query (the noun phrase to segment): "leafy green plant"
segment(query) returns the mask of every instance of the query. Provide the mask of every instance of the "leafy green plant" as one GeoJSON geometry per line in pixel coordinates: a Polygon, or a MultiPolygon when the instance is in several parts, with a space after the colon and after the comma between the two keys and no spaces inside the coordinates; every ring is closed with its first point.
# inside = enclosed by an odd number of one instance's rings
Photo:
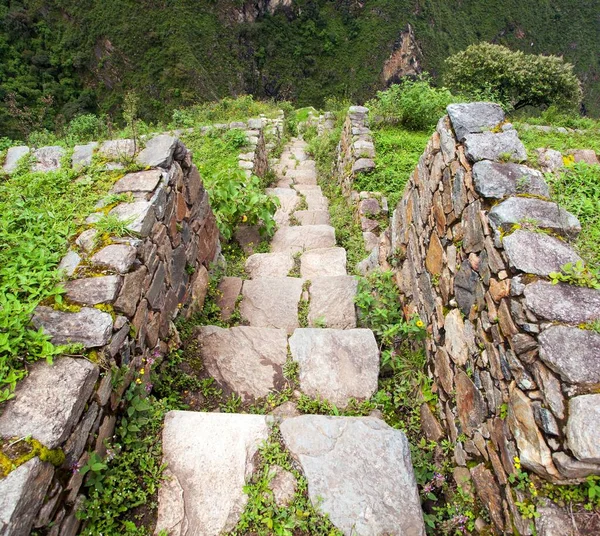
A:
{"type": "Polygon", "coordinates": [[[563,282],[579,286],[600,289],[600,274],[595,270],[593,270],[585,266],[583,262],[580,260],[575,263],[567,263],[561,267],[561,272],[553,272],[549,274],[552,284],[556,284],[559,282],[563,282]]]}

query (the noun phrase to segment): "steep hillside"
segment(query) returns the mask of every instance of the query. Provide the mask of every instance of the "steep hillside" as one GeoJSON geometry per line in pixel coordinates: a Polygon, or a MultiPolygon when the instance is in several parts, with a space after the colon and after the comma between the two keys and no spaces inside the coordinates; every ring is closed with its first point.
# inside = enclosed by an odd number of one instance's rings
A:
{"type": "Polygon", "coordinates": [[[463,0],[452,4],[438,0],[254,0],[224,0],[207,2],[143,0],[107,0],[101,3],[88,0],[1,0],[0,5],[0,101],[0,135],[19,136],[19,124],[54,126],[55,114],[68,118],[85,111],[117,112],[125,91],[135,89],[142,97],[142,115],[154,119],[169,116],[172,109],[191,103],[245,92],[319,106],[329,96],[348,97],[356,101],[365,100],[384,84],[384,63],[386,80],[421,67],[440,77],[444,58],[474,42],[488,40],[535,53],[563,54],[574,65],[585,86],[585,108],[591,113],[600,113],[600,33],[598,0],[548,0],[531,4],[509,0],[463,0]],[[408,23],[414,32],[415,46],[411,46],[408,23]],[[12,91],[17,96],[13,104],[5,101],[12,91]],[[51,107],[41,99],[48,96],[52,97],[51,107]]]}

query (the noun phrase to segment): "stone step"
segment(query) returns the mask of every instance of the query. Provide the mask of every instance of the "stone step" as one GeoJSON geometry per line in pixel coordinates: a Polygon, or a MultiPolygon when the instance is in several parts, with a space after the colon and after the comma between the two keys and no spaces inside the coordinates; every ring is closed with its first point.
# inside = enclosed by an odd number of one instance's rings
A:
{"type": "MultiPolygon", "coordinates": [[[[284,446],[298,463],[308,482],[308,493],[313,506],[327,515],[334,525],[346,535],[399,535],[424,536],[425,530],[407,438],[402,431],[391,428],[381,420],[371,417],[334,417],[314,415],[304,415],[283,420],[280,426],[284,446]]],[[[243,488],[255,470],[255,454],[270,434],[272,416],[173,411],[166,414],[162,437],[166,481],[159,490],[157,532],[164,530],[171,534],[193,534],[197,536],[217,536],[234,529],[247,503],[243,488]]]]}
{"type": "Polygon", "coordinates": [[[346,407],[350,399],[367,400],[377,391],[379,368],[379,349],[373,333],[367,329],[336,329],[298,328],[289,339],[289,345],[292,357],[299,365],[299,384],[302,392],[314,398],[319,397],[327,400],[339,407],[346,407]]]}
{"type": "Polygon", "coordinates": [[[330,216],[328,210],[301,210],[293,213],[293,215],[299,223],[299,224],[304,226],[309,225],[330,225],[330,216]]]}
{"type": "Polygon", "coordinates": [[[279,226],[287,226],[290,222],[290,216],[300,201],[300,197],[294,189],[287,187],[279,187],[275,188],[268,188],[264,191],[269,195],[278,199],[280,204],[274,215],[274,219],[279,226]]]}
{"type": "Polygon", "coordinates": [[[240,326],[227,329],[214,326],[203,326],[196,329],[200,356],[207,371],[219,384],[225,390],[239,395],[244,402],[251,402],[258,398],[265,397],[271,392],[282,388],[284,381],[282,370],[287,358],[287,330],[261,327],[240,326]]]}
{"type": "Polygon", "coordinates": [[[294,266],[294,260],[291,253],[284,252],[282,253],[260,253],[251,255],[247,260],[245,266],[245,270],[251,279],[255,279],[265,277],[287,277],[290,271],[294,266]]]}
{"type": "Polygon", "coordinates": [[[288,169],[285,175],[285,178],[291,178],[295,184],[308,185],[317,185],[317,175],[316,171],[309,169],[288,169]]]}
{"type": "Polygon", "coordinates": [[[308,321],[310,327],[345,329],[355,328],[357,319],[355,305],[355,298],[357,290],[357,280],[354,276],[341,275],[343,276],[322,277],[312,278],[309,289],[310,302],[309,306],[308,321]]]}
{"type": "Polygon", "coordinates": [[[297,184],[293,184],[292,186],[295,190],[301,194],[305,194],[307,192],[311,192],[315,191],[321,194],[322,194],[321,186],[315,185],[297,184]]]}
{"type": "Polygon", "coordinates": [[[327,198],[317,191],[305,191],[303,194],[305,198],[308,208],[308,210],[314,210],[312,211],[321,210],[328,210],[329,202],[327,198]]]}
{"type": "Polygon", "coordinates": [[[264,277],[244,281],[242,289],[242,300],[240,306],[242,321],[247,322],[250,326],[259,327],[281,328],[290,333],[299,326],[298,317],[298,305],[303,291],[303,280],[299,278],[287,277],[264,277]]]}
{"type": "Polygon", "coordinates": [[[346,252],[344,248],[336,247],[330,247],[326,248],[319,248],[304,252],[300,258],[300,269],[301,277],[308,279],[315,277],[332,276],[341,276],[346,275],[346,252]]]}
{"type": "Polygon", "coordinates": [[[271,251],[275,253],[278,252],[286,252],[295,253],[320,248],[327,248],[335,246],[335,229],[328,225],[310,225],[306,226],[299,226],[285,227],[278,229],[273,237],[271,244],[271,251]]]}

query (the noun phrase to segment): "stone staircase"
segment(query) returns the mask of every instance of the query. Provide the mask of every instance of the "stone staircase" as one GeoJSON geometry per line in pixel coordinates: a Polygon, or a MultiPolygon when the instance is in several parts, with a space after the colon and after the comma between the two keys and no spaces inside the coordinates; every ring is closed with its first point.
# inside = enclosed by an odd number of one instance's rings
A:
{"type": "MultiPolygon", "coordinates": [[[[368,400],[377,390],[380,357],[377,343],[371,330],[358,328],[354,302],[358,281],[346,271],[346,250],[336,246],[335,231],[329,222],[328,201],[317,184],[315,164],[306,153],[306,142],[296,138],[288,144],[275,167],[279,182],[267,191],[281,201],[275,216],[279,227],[271,242],[271,252],[250,255],[245,266],[250,279],[224,281],[230,311],[241,293],[240,313],[245,325],[226,329],[212,325],[197,328],[200,356],[207,371],[225,391],[237,394],[245,404],[284,388],[284,367],[290,358],[298,364],[299,391],[311,397],[325,399],[343,409],[351,399],[368,400]]],[[[157,531],[166,530],[169,535],[217,536],[234,529],[248,500],[242,489],[254,471],[258,448],[269,437],[272,425],[279,424],[283,442],[307,480],[309,496],[314,506],[328,515],[333,524],[346,535],[424,535],[424,524],[406,436],[375,417],[333,417],[317,415],[300,415],[294,410],[269,416],[178,411],[167,414],[163,434],[163,449],[168,479],[160,490],[157,531]]]]}

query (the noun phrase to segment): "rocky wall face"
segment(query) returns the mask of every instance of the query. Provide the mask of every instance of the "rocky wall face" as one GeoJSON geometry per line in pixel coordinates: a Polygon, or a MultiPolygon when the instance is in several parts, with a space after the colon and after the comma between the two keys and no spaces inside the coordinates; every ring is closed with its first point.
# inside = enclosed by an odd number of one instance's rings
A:
{"type": "MultiPolygon", "coordinates": [[[[392,252],[404,262],[395,277],[406,302],[406,314],[417,312],[429,327],[430,336],[427,342],[428,367],[439,396],[437,412],[444,434],[455,444],[454,459],[459,471],[470,476],[496,527],[512,533],[513,522],[521,534],[531,534],[527,523],[520,518],[514,503],[519,499],[517,491],[511,490],[507,475],[515,471],[515,456],[523,467],[554,483],[572,483],[600,471],[600,395],[596,394],[600,379],[600,334],[581,327],[600,318],[600,291],[561,283],[552,286],[547,277],[567,263],[581,260],[568,243],[582,230],[576,218],[548,200],[548,187],[541,173],[524,165],[526,151],[499,106],[483,103],[448,106],[448,115],[441,119],[393,214],[391,225],[392,252]]],[[[440,430],[434,422],[429,431],[440,430]]],[[[428,408],[421,408],[435,421],[428,408]]]]}
{"type": "Polygon", "coordinates": [[[49,333],[56,344],[78,343],[91,352],[88,359],[61,357],[51,366],[43,362],[32,364],[28,377],[17,386],[15,398],[6,404],[0,417],[0,437],[6,439],[32,437],[49,449],[61,449],[65,456],[62,466],[56,468],[36,457],[19,466],[0,481],[0,535],[28,535],[33,527],[46,527],[53,521],[49,534],[76,534],[80,525],[74,511],[83,498],[80,492],[84,476],[71,468],[84,466],[91,451],[102,457],[106,454],[104,440],[112,436],[124,392],[143,366],[148,380],[151,364],[168,351],[166,342],[175,317],[180,314],[189,315],[203,304],[209,278],[207,268],[220,252],[218,229],[201,178],[188,150],[174,137],[163,135],[150,140],[136,159],[146,170],[127,174],[114,184],[111,193],[131,195],[131,200],[89,216],[88,223],[96,221],[106,212],[126,222],[132,237],[103,236],[91,227],[78,236],[61,265],[68,277],[65,287],[69,311],[44,305],[37,308],[32,319],[33,326],[49,333]],[[111,371],[117,367],[124,378],[116,382],[111,371]]]}

